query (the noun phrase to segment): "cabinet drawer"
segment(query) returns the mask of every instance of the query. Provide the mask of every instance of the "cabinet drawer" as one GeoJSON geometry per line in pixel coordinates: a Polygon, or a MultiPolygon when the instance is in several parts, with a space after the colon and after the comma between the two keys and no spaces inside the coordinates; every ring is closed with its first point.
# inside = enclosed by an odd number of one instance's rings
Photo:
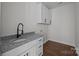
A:
{"type": "Polygon", "coordinates": [[[37,55],[39,56],[43,55],[43,44],[38,44],[37,47],[37,55]]]}
{"type": "Polygon", "coordinates": [[[43,46],[37,50],[40,52],[38,52],[38,56],[42,56],[43,54],[43,46]]]}
{"type": "Polygon", "coordinates": [[[43,44],[43,37],[42,37],[40,38],[39,38],[37,42],[39,43],[37,44],[43,44]]]}

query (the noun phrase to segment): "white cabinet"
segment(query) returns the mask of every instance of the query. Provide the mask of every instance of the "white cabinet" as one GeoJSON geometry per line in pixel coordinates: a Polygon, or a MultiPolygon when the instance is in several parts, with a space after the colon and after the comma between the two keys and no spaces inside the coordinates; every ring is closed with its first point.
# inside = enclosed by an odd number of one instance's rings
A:
{"type": "Polygon", "coordinates": [[[20,54],[20,56],[42,56],[43,54],[43,37],[40,37],[40,38],[36,40],[36,44],[26,51],[20,54]]]}
{"type": "Polygon", "coordinates": [[[39,45],[37,45],[37,55],[39,56],[43,55],[43,45],[41,44],[39,45]]]}
{"type": "Polygon", "coordinates": [[[33,47],[28,50],[23,52],[18,56],[35,56],[35,52],[34,47],[33,47]]]}
{"type": "Polygon", "coordinates": [[[50,20],[49,17],[49,11],[47,7],[46,7],[42,4],[41,14],[43,22],[43,23],[50,24],[49,21],[50,20]]]}
{"type": "Polygon", "coordinates": [[[43,37],[41,37],[39,38],[25,44],[13,49],[2,54],[4,56],[39,56],[43,55],[43,37]]]}
{"type": "Polygon", "coordinates": [[[38,39],[38,44],[36,46],[36,52],[37,50],[36,54],[39,56],[43,55],[43,38],[39,38],[41,39],[38,39]]]}
{"type": "Polygon", "coordinates": [[[48,8],[41,3],[40,4],[40,13],[41,11],[40,16],[41,17],[39,22],[38,23],[40,24],[49,25],[50,23],[49,15],[50,17],[49,13],[50,13],[48,8]]]}
{"type": "Polygon", "coordinates": [[[19,56],[29,56],[30,54],[30,50],[29,50],[27,51],[26,51],[20,54],[19,56]]]}
{"type": "Polygon", "coordinates": [[[23,56],[42,56],[43,54],[43,37],[41,37],[36,40],[36,44],[32,47],[26,51],[22,54],[20,55],[23,56]]]}

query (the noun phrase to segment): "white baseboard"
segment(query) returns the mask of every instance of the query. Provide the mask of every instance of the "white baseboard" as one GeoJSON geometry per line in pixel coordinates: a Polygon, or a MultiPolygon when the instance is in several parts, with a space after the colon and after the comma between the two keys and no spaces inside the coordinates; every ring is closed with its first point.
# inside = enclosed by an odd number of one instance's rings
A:
{"type": "Polygon", "coordinates": [[[68,45],[76,47],[75,46],[75,44],[67,42],[61,41],[54,40],[48,39],[51,41],[57,42],[68,45]]]}

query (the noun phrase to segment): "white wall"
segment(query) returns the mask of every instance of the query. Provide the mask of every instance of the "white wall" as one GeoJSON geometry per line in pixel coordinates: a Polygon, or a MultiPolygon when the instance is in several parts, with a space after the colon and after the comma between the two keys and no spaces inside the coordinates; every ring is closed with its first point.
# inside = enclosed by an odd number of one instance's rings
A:
{"type": "Polygon", "coordinates": [[[49,40],[50,40],[62,43],[70,45],[75,46],[75,20],[74,7],[73,5],[64,5],[66,6],[62,6],[54,9],[51,9],[52,13],[52,23],[49,27],[49,40]]]}
{"type": "MultiPolygon", "coordinates": [[[[24,25],[24,30],[25,34],[27,32],[31,32],[33,31],[38,32],[38,26],[37,24],[38,22],[41,18],[41,8],[40,3],[31,2],[25,3],[12,3],[14,2],[10,3],[12,2],[8,3],[10,2],[5,3],[7,2],[2,2],[1,6],[2,10],[1,8],[2,12],[1,10],[2,14],[2,29],[1,33],[2,31],[2,36],[10,35],[12,34],[16,34],[16,29],[19,22],[22,22],[24,25]]],[[[75,35],[75,19],[74,15],[75,17],[74,10],[74,6],[70,5],[64,5],[66,6],[59,7],[51,10],[52,12],[52,23],[49,27],[48,39],[53,41],[57,41],[58,42],[67,44],[72,45],[74,45],[75,35]]]]}
{"type": "Polygon", "coordinates": [[[76,17],[76,38],[75,43],[76,41],[76,47],[79,47],[79,3],[75,3],[75,11],[76,15],[75,13],[76,17]]]}
{"type": "Polygon", "coordinates": [[[0,3],[0,37],[1,35],[1,1],[0,3]]]}
{"type": "Polygon", "coordinates": [[[2,2],[2,12],[1,10],[2,14],[2,28],[3,32],[2,30],[2,36],[11,35],[12,34],[16,34],[16,29],[19,22],[22,22],[24,25],[24,32],[26,33],[27,32],[38,31],[37,28],[37,26],[38,28],[37,23],[40,17],[40,13],[39,10],[40,12],[39,5],[39,4],[34,2],[32,3],[33,2],[21,3],[16,2],[18,3],[9,2],[11,3],[7,2],[2,2]]]}

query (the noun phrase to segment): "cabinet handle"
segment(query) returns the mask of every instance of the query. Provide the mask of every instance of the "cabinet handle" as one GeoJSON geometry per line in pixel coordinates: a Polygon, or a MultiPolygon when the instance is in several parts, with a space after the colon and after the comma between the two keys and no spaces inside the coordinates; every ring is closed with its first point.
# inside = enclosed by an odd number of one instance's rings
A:
{"type": "Polygon", "coordinates": [[[42,39],[38,40],[41,41],[41,40],[42,39]]]}
{"type": "Polygon", "coordinates": [[[39,49],[41,46],[40,44],[39,49]]]}
{"type": "Polygon", "coordinates": [[[25,56],[25,55],[24,54],[24,56],[25,56]]]}
{"type": "Polygon", "coordinates": [[[40,53],[39,55],[40,57],[42,53],[40,53]]]}
{"type": "Polygon", "coordinates": [[[46,22],[46,17],[45,19],[45,24],[46,22]]]}
{"type": "Polygon", "coordinates": [[[28,53],[25,54],[28,56],[28,53]]]}

